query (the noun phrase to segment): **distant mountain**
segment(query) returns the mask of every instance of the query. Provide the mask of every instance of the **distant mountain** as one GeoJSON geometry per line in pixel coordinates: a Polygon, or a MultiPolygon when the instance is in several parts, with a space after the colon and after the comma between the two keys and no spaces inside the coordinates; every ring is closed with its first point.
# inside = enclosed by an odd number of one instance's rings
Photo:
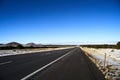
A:
{"type": "Polygon", "coordinates": [[[14,47],[23,46],[23,45],[17,42],[12,42],[5,44],[7,48],[8,47],[14,47]]]}
{"type": "Polygon", "coordinates": [[[0,46],[0,50],[9,49],[20,49],[24,48],[22,44],[15,42],[11,42],[6,44],[1,44],[0,46]]]}
{"type": "Polygon", "coordinates": [[[29,47],[39,47],[44,46],[42,44],[38,44],[32,43],[28,43],[24,46],[29,47]]]}
{"type": "Polygon", "coordinates": [[[24,46],[31,47],[35,47],[38,46],[34,43],[28,43],[24,46]]]}
{"type": "Polygon", "coordinates": [[[3,49],[21,49],[25,48],[29,47],[27,48],[31,47],[35,48],[40,47],[47,47],[41,44],[37,44],[30,42],[32,43],[22,44],[21,44],[17,42],[9,42],[11,43],[3,44],[1,42],[0,46],[0,50],[3,49]]]}

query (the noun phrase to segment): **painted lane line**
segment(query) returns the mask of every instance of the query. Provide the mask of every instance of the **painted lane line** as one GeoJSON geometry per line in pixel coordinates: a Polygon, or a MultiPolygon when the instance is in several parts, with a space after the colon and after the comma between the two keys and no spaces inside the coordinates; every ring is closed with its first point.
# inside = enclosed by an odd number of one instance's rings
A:
{"type": "Polygon", "coordinates": [[[0,65],[4,65],[10,63],[12,63],[12,61],[6,61],[8,62],[4,62],[0,63],[0,65]]]}
{"type": "Polygon", "coordinates": [[[75,49],[72,50],[60,57],[53,61],[42,67],[30,74],[19,80],[25,80],[29,78],[35,74],[39,72],[47,67],[51,65],[62,58],[66,56],[75,50],[75,49]]]}

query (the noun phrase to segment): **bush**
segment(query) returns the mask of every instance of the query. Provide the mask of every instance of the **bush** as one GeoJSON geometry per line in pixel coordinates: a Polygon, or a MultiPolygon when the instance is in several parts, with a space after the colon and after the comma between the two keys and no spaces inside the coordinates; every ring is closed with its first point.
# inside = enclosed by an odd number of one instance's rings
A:
{"type": "Polygon", "coordinates": [[[16,46],[17,49],[23,49],[24,47],[23,46],[19,44],[19,45],[16,46]]]}
{"type": "Polygon", "coordinates": [[[120,49],[120,42],[118,42],[116,46],[117,46],[118,49],[120,49]]]}

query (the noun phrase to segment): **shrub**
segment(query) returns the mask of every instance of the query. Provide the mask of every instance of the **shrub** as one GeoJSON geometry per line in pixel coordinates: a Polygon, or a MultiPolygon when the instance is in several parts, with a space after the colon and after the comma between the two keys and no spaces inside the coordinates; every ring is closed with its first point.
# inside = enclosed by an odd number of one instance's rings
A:
{"type": "Polygon", "coordinates": [[[120,49],[120,42],[118,42],[116,46],[117,46],[118,49],[120,49]]]}

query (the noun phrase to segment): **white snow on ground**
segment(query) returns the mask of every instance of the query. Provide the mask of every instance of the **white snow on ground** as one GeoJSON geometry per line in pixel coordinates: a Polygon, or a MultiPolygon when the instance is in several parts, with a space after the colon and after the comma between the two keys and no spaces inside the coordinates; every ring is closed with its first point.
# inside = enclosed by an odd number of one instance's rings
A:
{"type": "Polygon", "coordinates": [[[12,55],[24,54],[37,52],[41,52],[48,51],[57,50],[70,48],[72,47],[64,47],[62,48],[40,48],[36,49],[38,48],[34,49],[20,49],[6,50],[0,50],[0,57],[12,55]]]}
{"type": "Polygon", "coordinates": [[[109,80],[120,80],[120,49],[114,49],[106,48],[108,49],[101,48],[97,48],[99,49],[93,48],[81,47],[82,50],[86,52],[86,53],[90,58],[97,66],[103,73],[104,74],[106,79],[109,80]],[[105,59],[105,53],[106,55],[106,62],[105,59]],[[105,67],[104,65],[105,62],[105,67]]]}
{"type": "Polygon", "coordinates": [[[103,60],[104,60],[105,56],[106,53],[106,60],[108,64],[117,65],[119,65],[120,63],[120,48],[119,50],[117,49],[102,49],[88,48],[85,47],[81,49],[85,50],[84,51],[90,54],[96,58],[103,60]]]}

